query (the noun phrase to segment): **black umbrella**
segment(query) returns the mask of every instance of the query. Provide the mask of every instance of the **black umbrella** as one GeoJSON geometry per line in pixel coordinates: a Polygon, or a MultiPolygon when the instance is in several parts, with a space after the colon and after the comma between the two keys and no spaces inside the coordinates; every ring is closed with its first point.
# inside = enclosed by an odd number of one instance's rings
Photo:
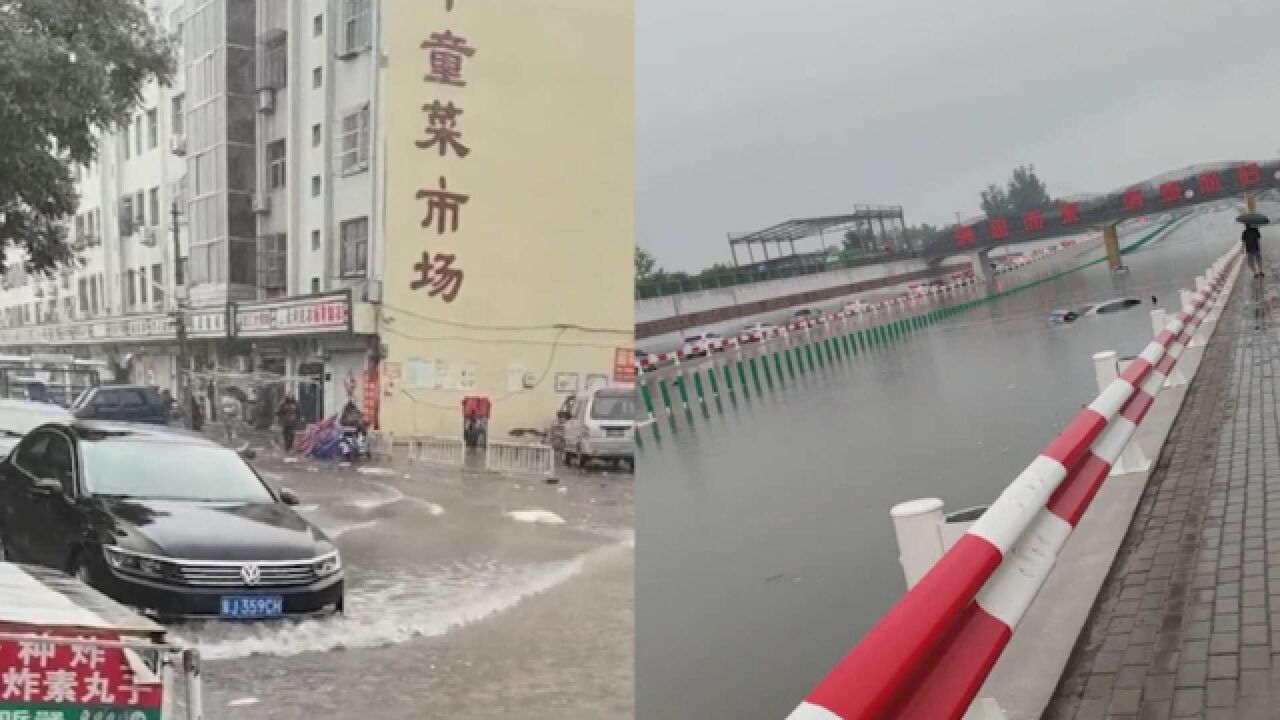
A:
{"type": "Polygon", "coordinates": [[[1266,225],[1270,223],[1268,216],[1256,212],[1252,213],[1247,213],[1237,216],[1236,221],[1243,224],[1255,226],[1262,225],[1266,225]]]}

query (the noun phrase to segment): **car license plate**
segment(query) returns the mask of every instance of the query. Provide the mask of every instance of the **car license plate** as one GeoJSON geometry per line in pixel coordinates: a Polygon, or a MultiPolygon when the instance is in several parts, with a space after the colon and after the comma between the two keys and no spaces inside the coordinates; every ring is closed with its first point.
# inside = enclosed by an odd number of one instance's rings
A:
{"type": "Polygon", "coordinates": [[[234,595],[221,597],[221,616],[225,618],[254,618],[277,617],[283,614],[283,598],[279,595],[234,595]]]}

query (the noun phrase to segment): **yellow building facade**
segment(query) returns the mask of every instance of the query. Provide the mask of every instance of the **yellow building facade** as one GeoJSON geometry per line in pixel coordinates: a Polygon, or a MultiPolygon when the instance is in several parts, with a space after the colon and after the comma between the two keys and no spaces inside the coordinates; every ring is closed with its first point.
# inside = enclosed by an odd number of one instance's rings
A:
{"type": "Polygon", "coordinates": [[[380,368],[379,425],[397,435],[459,436],[462,398],[481,395],[493,403],[489,437],[498,440],[514,428],[546,429],[565,395],[597,385],[626,382],[632,360],[634,209],[634,0],[389,0],[385,5],[385,217],[383,293],[378,326],[385,355],[380,368]]]}

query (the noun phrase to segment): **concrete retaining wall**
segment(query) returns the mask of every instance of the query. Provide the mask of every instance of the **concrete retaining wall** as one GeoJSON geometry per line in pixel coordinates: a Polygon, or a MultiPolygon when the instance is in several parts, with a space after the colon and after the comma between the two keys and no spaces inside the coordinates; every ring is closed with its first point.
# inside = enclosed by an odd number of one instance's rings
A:
{"type": "Polygon", "coordinates": [[[726,288],[636,301],[635,338],[641,339],[678,331],[688,327],[697,327],[806,304],[817,304],[829,299],[917,280],[946,275],[969,270],[971,266],[968,261],[945,264],[930,270],[923,261],[909,260],[851,269],[844,269],[802,277],[774,280],[726,288]]]}

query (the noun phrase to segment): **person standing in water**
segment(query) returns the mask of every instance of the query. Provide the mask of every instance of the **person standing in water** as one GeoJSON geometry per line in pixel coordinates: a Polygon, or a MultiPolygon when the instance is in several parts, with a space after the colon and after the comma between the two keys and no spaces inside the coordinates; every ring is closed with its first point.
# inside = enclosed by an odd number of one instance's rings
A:
{"type": "Polygon", "coordinates": [[[1257,227],[1253,225],[1247,225],[1242,234],[1242,241],[1249,265],[1253,272],[1255,278],[1260,278],[1264,276],[1262,260],[1260,250],[1260,242],[1261,234],[1257,227]]]}

